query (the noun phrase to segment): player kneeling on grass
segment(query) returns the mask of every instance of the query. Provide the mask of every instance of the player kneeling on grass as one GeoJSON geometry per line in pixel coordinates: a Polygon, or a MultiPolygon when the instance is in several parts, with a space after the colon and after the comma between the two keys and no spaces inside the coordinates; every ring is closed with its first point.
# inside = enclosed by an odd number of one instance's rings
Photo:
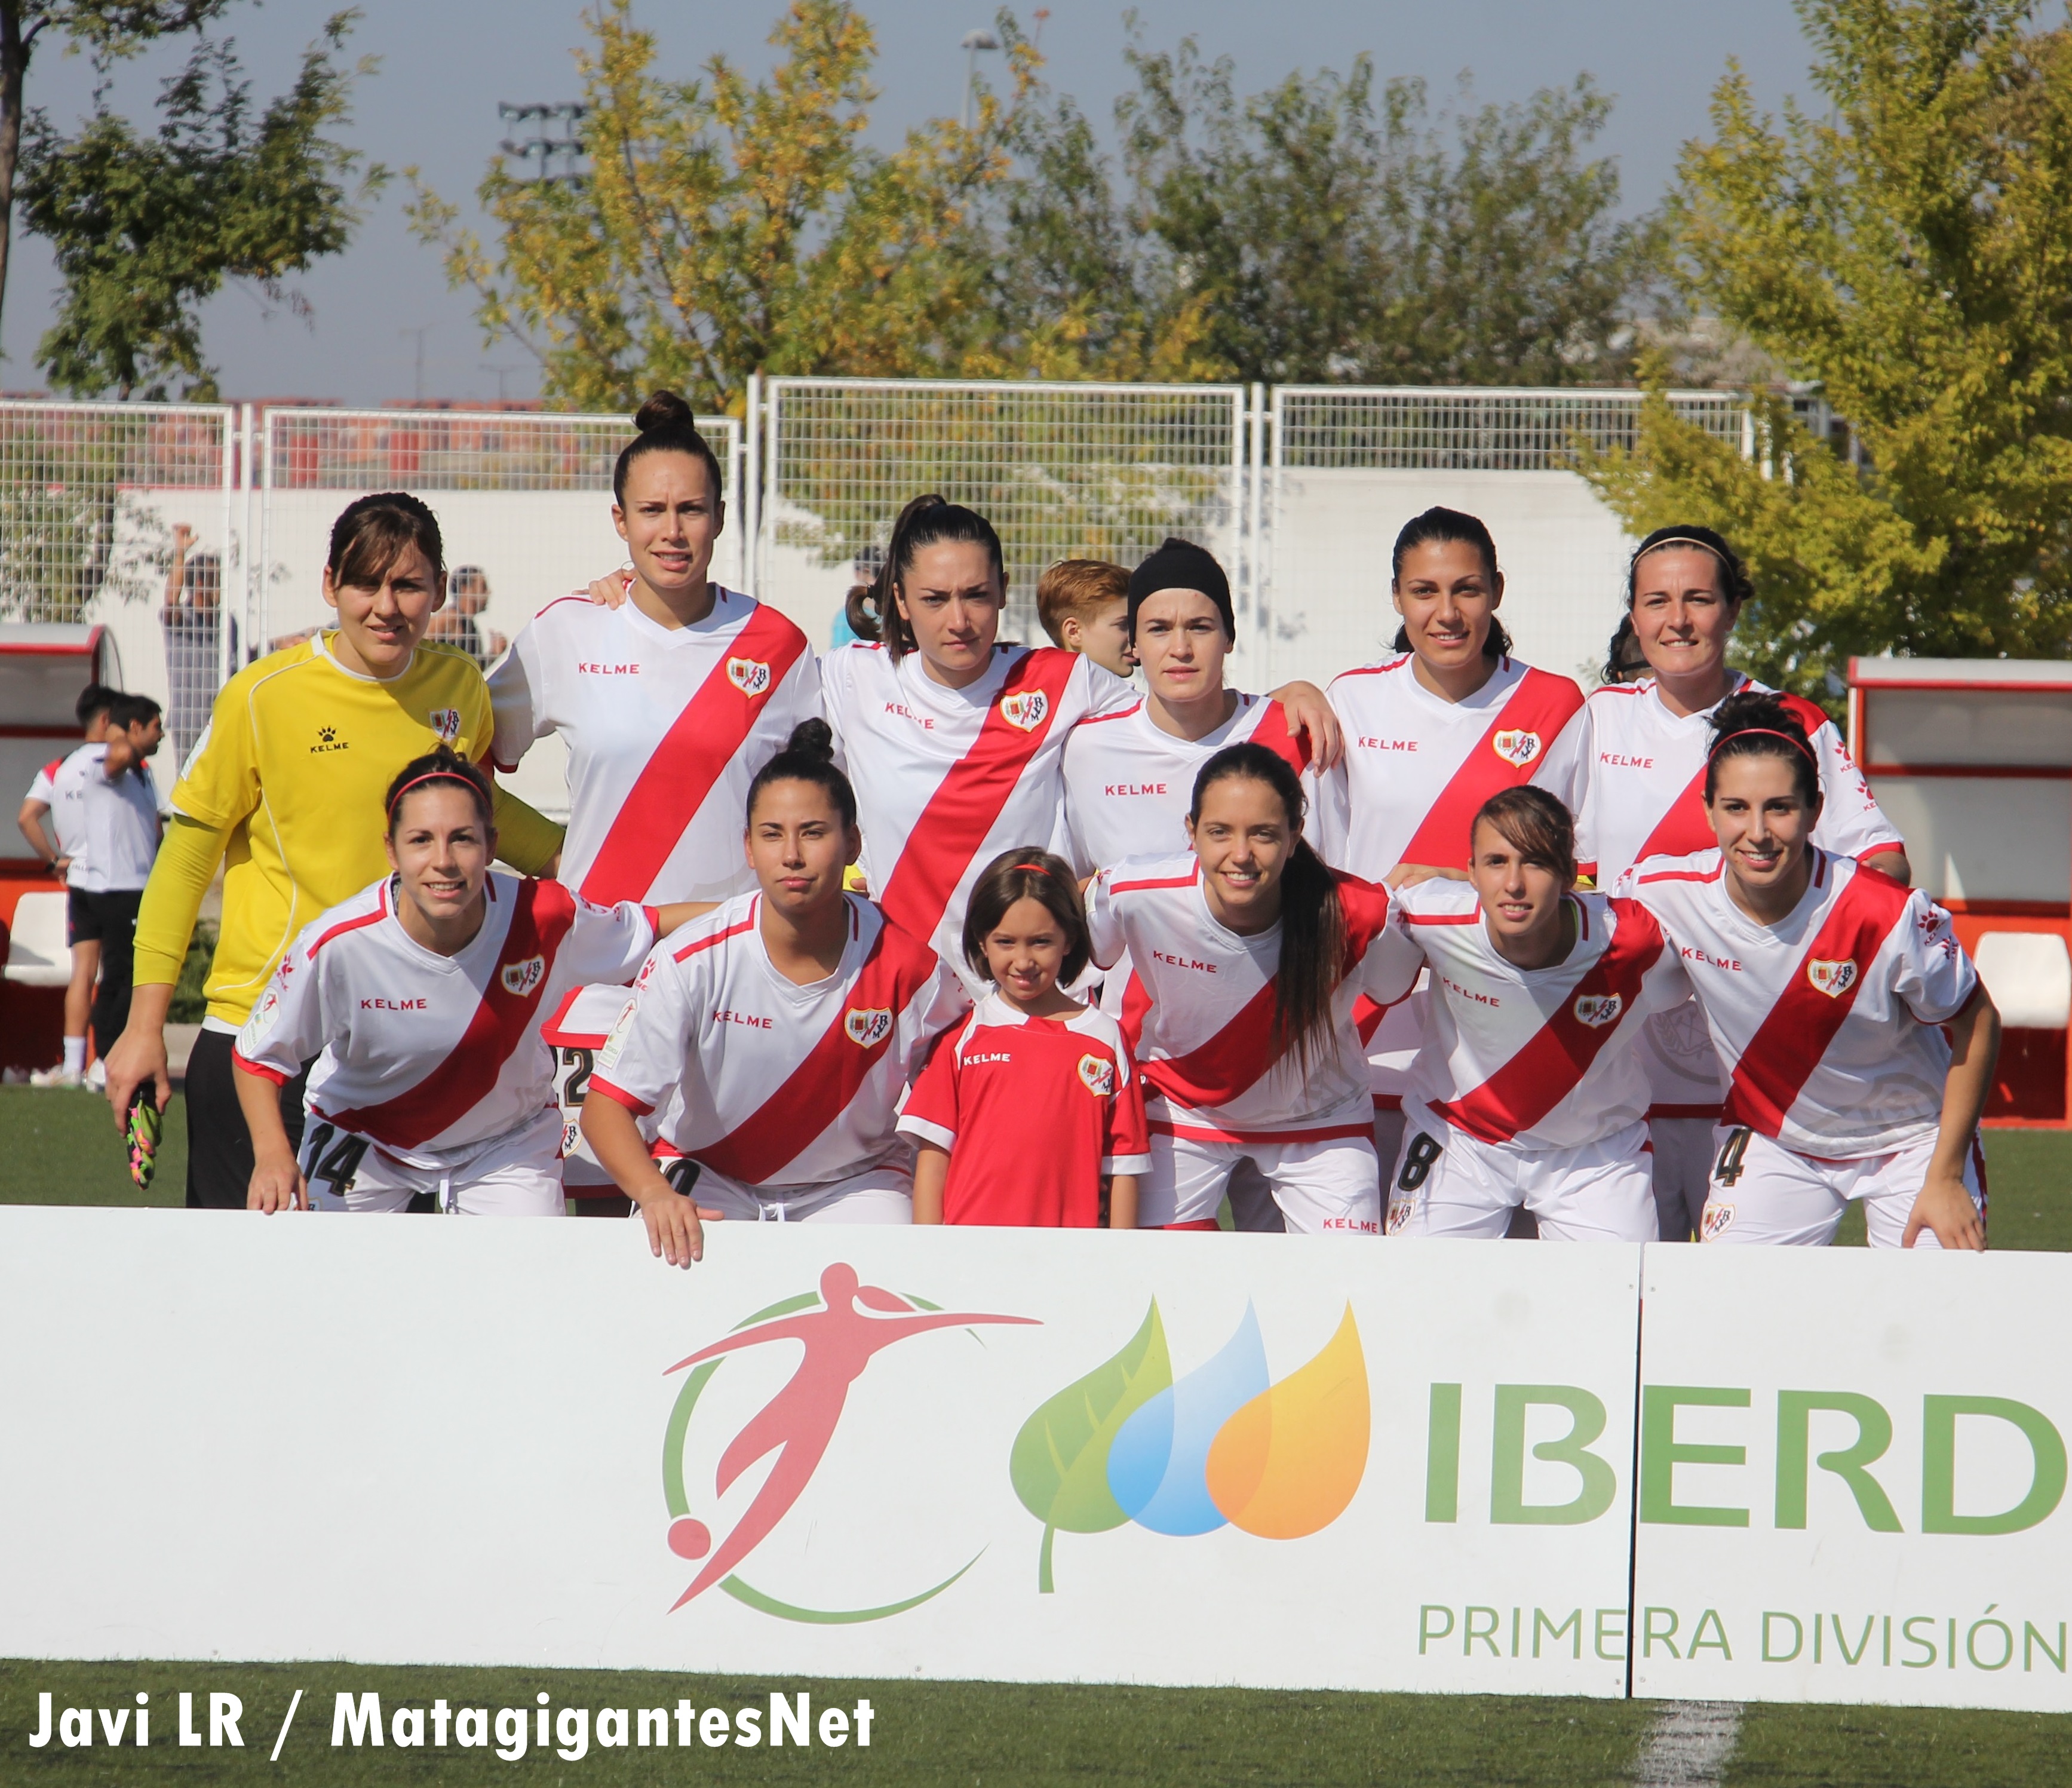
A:
{"type": "Polygon", "coordinates": [[[1889,877],[1810,843],[1822,806],[1815,752],[1796,717],[1778,696],[1743,693],[1719,705],[1705,775],[1704,804],[1719,848],[1687,857],[1645,858],[1621,878],[1617,891],[1645,903],[1682,956],[1729,1080],[1700,1241],[1822,1245],[1832,1240],[1848,1202],[1863,1199],[1871,1246],[1984,1247],[1983,1157],[1976,1133],[2000,1042],[1999,1016],[1943,910],[1889,877]]]}
{"type": "Polygon", "coordinates": [[[1138,1177],[1149,1166],[1141,1091],[1119,1026],[1108,1013],[1072,1001],[1059,984],[1075,979],[1091,959],[1085,912],[1068,864],[1040,849],[1005,852],[983,870],[968,903],[963,947],[972,970],[992,984],[968,1020],[940,1038],[903,1105],[899,1128],[919,1139],[913,1206],[916,1223],[1041,1227],[1098,1227],[1103,1178],[1110,1178],[1109,1228],[1136,1227],[1138,1177]]]}
{"type": "Polygon", "coordinates": [[[540,1027],[573,986],[630,976],[655,942],[695,909],[592,905],[561,885],[491,869],[497,841],[487,776],[443,747],[405,767],[388,790],[385,846],[393,873],[311,923],[290,947],[238,1037],[232,1056],[237,1095],[254,1139],[256,1162],[247,1201],[251,1209],[438,1210],[467,1215],[561,1215],[561,1115],[553,1103],[553,1058],[540,1027]],[[301,1151],[290,1145],[276,1094],[313,1055],[301,1151]]]}
{"type": "Polygon", "coordinates": [[[832,760],[832,732],[823,721],[796,726],[788,745],[757,773],[748,790],[746,850],[759,889],[719,905],[652,955],[637,979],[635,997],[600,1051],[582,1108],[582,1128],[598,1161],[639,1208],[655,1254],[684,1268],[702,1256],[701,1219],[910,1223],[912,1215],[911,1146],[895,1132],[898,1099],[928,1042],[966,1006],[956,981],[926,943],[899,930],[867,898],[844,893],[844,873],[861,851],[854,791],[832,760]],[[673,1184],[652,1157],[637,1120],[656,1113],[658,1142],[682,1157],[673,1184]]]}
{"type": "Polygon", "coordinates": [[[1689,997],[1684,972],[1651,912],[1634,901],[1576,892],[1573,821],[1558,799],[1541,788],[1519,786],[1490,797],[1473,821],[1467,882],[1436,878],[1396,890],[1390,929],[1416,950],[1433,978],[1424,1042],[1412,1067],[1405,1131],[1387,1212],[1389,1234],[1500,1239],[1521,1204],[1536,1218],[1541,1239],[1649,1241],[1657,1235],[1647,1131],[1648,1082],[1637,1047],[1646,1019],[1689,997]]]}
{"type": "Polygon", "coordinates": [[[1362,993],[1385,1005],[1406,993],[1416,972],[1399,943],[1392,964],[1384,948],[1390,896],[1383,888],[1328,869],[1301,836],[1305,801],[1294,770],[1266,746],[1248,742],[1218,751],[1197,775],[1187,827],[1194,855],[1132,860],[1103,870],[1092,882],[1087,917],[1096,961],[1108,966],[1128,952],[1133,965],[1124,1007],[1145,1084],[1152,1162],[1140,1194],[1139,1226],[1212,1229],[1233,1171],[1248,1160],[1265,1179],[1291,1232],[1379,1233],[1380,1210],[1365,1058],[1352,1013],[1362,993]]]}

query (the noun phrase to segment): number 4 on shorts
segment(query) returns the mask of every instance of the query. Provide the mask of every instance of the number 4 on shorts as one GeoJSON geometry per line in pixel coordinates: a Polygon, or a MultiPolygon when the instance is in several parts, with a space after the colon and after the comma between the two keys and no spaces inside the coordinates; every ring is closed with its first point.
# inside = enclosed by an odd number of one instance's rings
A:
{"type": "Polygon", "coordinates": [[[1712,1175],[1715,1184],[1730,1188],[1736,1185],[1742,1174],[1744,1158],[1751,1134],[1749,1128],[1743,1125],[1733,1130],[1720,1149],[1712,1175]]]}

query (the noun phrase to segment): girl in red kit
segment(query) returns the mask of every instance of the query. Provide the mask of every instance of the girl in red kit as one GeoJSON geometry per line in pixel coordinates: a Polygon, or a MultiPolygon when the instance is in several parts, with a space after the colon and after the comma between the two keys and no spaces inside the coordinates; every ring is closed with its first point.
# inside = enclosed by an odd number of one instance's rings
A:
{"type": "Polygon", "coordinates": [[[981,873],[967,906],[963,953],[975,974],[993,984],[965,1021],[943,1034],[909,1092],[898,1128],[919,1141],[914,1185],[914,1222],[1034,1227],[1097,1227],[1102,1178],[1111,1179],[1109,1227],[1135,1227],[1137,1178],[1150,1166],[1141,1090],[1119,1026],[1106,1013],[1075,1003],[1059,989],[1085,969],[1091,954],[1085,912],[1069,865],[1050,853],[1026,847],[1002,853],[981,873]]]}

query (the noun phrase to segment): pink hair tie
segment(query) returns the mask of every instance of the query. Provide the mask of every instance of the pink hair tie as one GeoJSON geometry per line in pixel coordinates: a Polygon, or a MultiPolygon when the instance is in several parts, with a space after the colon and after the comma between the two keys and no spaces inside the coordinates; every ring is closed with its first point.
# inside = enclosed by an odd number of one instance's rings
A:
{"type": "Polygon", "coordinates": [[[480,791],[471,779],[457,771],[450,769],[438,769],[422,774],[406,783],[396,791],[388,805],[387,816],[393,818],[402,799],[410,791],[419,786],[435,782],[451,783],[467,788],[472,795],[479,796],[480,791]]]}
{"type": "Polygon", "coordinates": [[[1727,744],[1737,738],[1753,735],[1773,737],[1782,740],[1804,754],[1818,771],[1818,762],[1809,744],[1778,730],[1767,728],[1746,727],[1724,735],[1712,747],[1708,754],[1708,763],[1727,744]]]}

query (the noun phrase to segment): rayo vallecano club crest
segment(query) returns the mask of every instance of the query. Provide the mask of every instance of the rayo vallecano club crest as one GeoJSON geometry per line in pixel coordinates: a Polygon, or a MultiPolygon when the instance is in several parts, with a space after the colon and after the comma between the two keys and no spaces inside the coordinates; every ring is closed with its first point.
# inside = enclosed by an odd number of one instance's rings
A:
{"type": "Polygon", "coordinates": [[[451,707],[430,710],[427,716],[427,722],[444,745],[451,746],[457,741],[461,730],[462,716],[458,710],[451,707]]]}
{"type": "Polygon", "coordinates": [[[1579,995],[1573,1003],[1574,1015],[1580,1022],[1593,1028],[1600,1028],[1615,1021],[1623,1011],[1623,997],[1617,993],[1593,995],[1589,994],[1579,995]]]}
{"type": "Polygon", "coordinates": [[[500,977],[503,988],[513,997],[522,998],[532,993],[544,978],[545,963],[543,956],[536,955],[522,960],[505,964],[502,967],[500,977]]]}
{"type": "Polygon", "coordinates": [[[1043,721],[1049,710],[1049,697],[1044,691],[1030,690],[1004,696],[999,704],[1000,713],[1008,723],[1025,732],[1032,730],[1043,721]]]}
{"type": "Polygon", "coordinates": [[[751,697],[760,696],[770,687],[772,679],[771,667],[767,662],[740,657],[727,659],[726,668],[728,678],[744,695],[751,697]]]}
{"type": "Polygon", "coordinates": [[[1521,767],[1532,762],[1541,754],[1542,741],[1538,732],[1528,730],[1515,729],[1498,731],[1490,742],[1496,754],[1510,763],[1521,767]]]}
{"type": "Polygon", "coordinates": [[[1090,1091],[1100,1097],[1107,1097],[1113,1093],[1115,1087],[1115,1067],[1110,1060],[1089,1052],[1081,1056],[1077,1065],[1079,1076],[1090,1091]]]}
{"type": "Polygon", "coordinates": [[[1856,984],[1859,972],[1857,963],[1851,958],[1838,960],[1812,960],[1807,965],[1807,979],[1815,989],[1831,997],[1838,997],[1856,984]]]}
{"type": "Polygon", "coordinates": [[[850,1009],[845,1017],[845,1030],[849,1038],[860,1046],[870,1048],[882,1042],[890,1034],[894,1022],[892,1012],[886,1009],[850,1009]]]}

